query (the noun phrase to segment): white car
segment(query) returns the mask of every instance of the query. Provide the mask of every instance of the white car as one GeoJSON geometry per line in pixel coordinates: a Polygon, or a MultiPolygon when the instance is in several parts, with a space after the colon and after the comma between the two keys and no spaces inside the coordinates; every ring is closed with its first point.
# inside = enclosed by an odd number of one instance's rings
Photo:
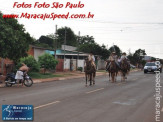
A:
{"type": "Polygon", "coordinates": [[[162,68],[157,68],[156,64],[154,63],[156,62],[147,62],[144,67],[144,73],[150,72],[154,72],[158,70],[160,70],[160,72],[162,72],[162,68]]]}

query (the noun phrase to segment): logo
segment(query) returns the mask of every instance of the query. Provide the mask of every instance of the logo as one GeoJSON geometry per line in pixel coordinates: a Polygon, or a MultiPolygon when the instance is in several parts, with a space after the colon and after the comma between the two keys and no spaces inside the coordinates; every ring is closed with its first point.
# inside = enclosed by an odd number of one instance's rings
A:
{"type": "Polygon", "coordinates": [[[33,105],[2,105],[2,120],[10,120],[25,121],[29,121],[33,120],[33,105]]]}

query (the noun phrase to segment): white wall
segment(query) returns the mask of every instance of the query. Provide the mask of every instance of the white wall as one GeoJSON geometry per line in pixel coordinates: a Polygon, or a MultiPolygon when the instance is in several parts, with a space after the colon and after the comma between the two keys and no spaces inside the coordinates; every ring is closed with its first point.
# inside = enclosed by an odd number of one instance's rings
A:
{"type": "Polygon", "coordinates": [[[34,57],[38,62],[38,57],[44,54],[45,54],[45,50],[39,49],[34,48],[34,57]]]}
{"type": "MultiPolygon", "coordinates": [[[[64,66],[64,70],[70,70],[70,59],[65,59],[64,66]]],[[[84,60],[78,60],[78,67],[82,67],[84,71],[84,60]]],[[[73,63],[73,70],[76,70],[76,59],[71,59],[73,63]]]]}
{"type": "Polygon", "coordinates": [[[64,64],[64,69],[66,70],[70,70],[70,59],[65,59],[64,64]]]}
{"type": "Polygon", "coordinates": [[[98,68],[96,69],[100,70],[104,70],[105,68],[106,62],[103,60],[98,60],[98,67],[97,65],[98,68]]]}
{"type": "Polygon", "coordinates": [[[82,67],[84,72],[84,60],[78,60],[78,67],[82,67]]]}

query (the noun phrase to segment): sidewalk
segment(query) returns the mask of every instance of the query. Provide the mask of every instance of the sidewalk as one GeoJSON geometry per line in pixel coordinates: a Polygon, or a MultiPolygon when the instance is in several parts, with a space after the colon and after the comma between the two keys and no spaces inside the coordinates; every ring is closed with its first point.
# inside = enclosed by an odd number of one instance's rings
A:
{"type": "MultiPolygon", "coordinates": [[[[58,73],[54,73],[59,75],[60,74],[65,76],[61,77],[56,77],[52,78],[40,79],[33,79],[33,82],[36,83],[50,82],[57,81],[68,80],[69,79],[84,78],[85,77],[85,73],[83,72],[56,72],[58,73]]],[[[97,71],[96,74],[96,76],[100,76],[108,74],[109,73],[104,71],[100,72],[97,71]]],[[[129,72],[133,72],[142,71],[140,69],[135,69],[129,72]]],[[[0,84],[0,87],[4,87],[5,84],[0,84]]],[[[3,78],[4,80],[4,77],[3,78]]]]}

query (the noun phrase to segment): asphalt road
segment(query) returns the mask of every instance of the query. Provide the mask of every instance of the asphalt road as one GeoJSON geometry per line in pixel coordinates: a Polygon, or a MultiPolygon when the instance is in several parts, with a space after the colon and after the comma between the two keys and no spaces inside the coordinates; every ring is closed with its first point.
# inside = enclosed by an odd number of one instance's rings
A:
{"type": "MultiPolygon", "coordinates": [[[[50,82],[44,83],[34,84],[31,88],[23,87],[0,88],[0,107],[5,104],[13,104],[11,105],[25,104],[34,105],[34,122],[155,122],[155,99],[154,95],[156,91],[155,90],[155,74],[143,74],[143,72],[136,72],[129,74],[127,82],[121,84],[119,76],[117,83],[110,83],[108,80],[108,76],[102,76],[96,77],[96,85],[92,86],[85,87],[85,82],[84,78],[61,81],[50,82]]],[[[163,122],[163,100],[161,100],[161,118],[160,122],[163,122]]],[[[163,74],[161,74],[161,84],[163,87],[163,74]]],[[[163,96],[163,88],[161,88],[161,93],[163,96]]],[[[2,116],[0,116],[0,121],[2,120],[2,116]]],[[[2,114],[1,110],[0,114],[2,114]]]]}

